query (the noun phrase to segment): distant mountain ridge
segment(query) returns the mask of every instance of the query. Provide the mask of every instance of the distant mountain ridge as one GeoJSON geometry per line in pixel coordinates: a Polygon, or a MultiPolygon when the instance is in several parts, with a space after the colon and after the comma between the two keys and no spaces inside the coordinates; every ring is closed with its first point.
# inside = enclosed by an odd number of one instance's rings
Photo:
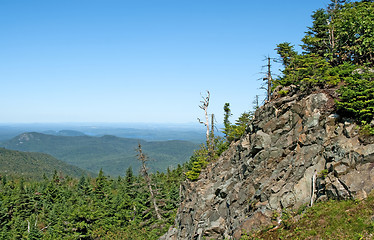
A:
{"type": "Polygon", "coordinates": [[[75,166],[66,163],[62,161],[57,159],[50,155],[42,153],[28,152],[23,152],[1,148],[0,149],[0,176],[21,176],[27,179],[42,179],[43,175],[50,177],[54,174],[55,171],[64,175],[75,177],[79,177],[83,175],[94,175],[75,166]]]}
{"type": "Polygon", "coordinates": [[[205,141],[204,129],[193,125],[173,124],[125,124],[91,123],[82,123],[81,125],[77,123],[62,123],[58,124],[38,123],[33,124],[0,124],[0,142],[9,140],[25,132],[37,132],[51,135],[64,136],[77,136],[81,135],[96,136],[113,135],[119,137],[141,139],[148,141],[157,141],[180,140],[190,141],[199,144],[205,141]]]}
{"type": "Polygon", "coordinates": [[[46,131],[42,132],[42,133],[50,135],[61,136],[85,136],[86,134],[82,132],[73,130],[62,130],[58,131],[48,130],[50,131],[46,131]]]}
{"type": "Polygon", "coordinates": [[[187,161],[199,144],[186,141],[175,140],[169,141],[161,141],[149,142],[138,139],[123,138],[107,135],[100,137],[86,136],[88,135],[78,136],[59,136],[46,134],[35,132],[27,132],[19,135],[11,140],[1,143],[0,146],[9,149],[22,151],[47,153],[63,161],[89,171],[98,172],[101,168],[106,173],[114,176],[123,175],[128,167],[132,167],[135,171],[139,168],[140,164],[137,159],[135,150],[139,142],[144,151],[150,158],[149,165],[151,171],[165,171],[167,167],[174,167],[187,161]]]}

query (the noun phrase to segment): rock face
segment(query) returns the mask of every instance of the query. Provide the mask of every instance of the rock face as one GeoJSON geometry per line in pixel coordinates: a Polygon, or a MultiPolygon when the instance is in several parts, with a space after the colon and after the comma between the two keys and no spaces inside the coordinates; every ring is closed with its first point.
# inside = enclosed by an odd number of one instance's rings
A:
{"type": "Polygon", "coordinates": [[[230,147],[216,162],[212,163],[202,172],[198,181],[194,182],[184,182],[181,187],[181,202],[174,225],[161,239],[239,239],[244,233],[272,223],[281,212],[283,208],[292,208],[296,209],[310,204],[312,193],[312,178],[316,176],[315,202],[331,198],[338,199],[354,198],[363,199],[374,187],[374,144],[365,144],[360,140],[356,125],[349,121],[342,119],[334,113],[334,99],[326,92],[320,92],[304,97],[296,95],[279,98],[268,103],[256,111],[254,121],[247,127],[247,133],[238,141],[232,143],[230,147]]]}

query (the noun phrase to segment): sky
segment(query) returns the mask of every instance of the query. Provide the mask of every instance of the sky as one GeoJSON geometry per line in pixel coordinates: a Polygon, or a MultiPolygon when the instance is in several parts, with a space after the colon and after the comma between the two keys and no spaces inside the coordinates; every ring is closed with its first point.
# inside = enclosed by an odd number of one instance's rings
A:
{"type": "MultiPolygon", "coordinates": [[[[197,118],[204,118],[204,113],[199,106],[208,89],[211,97],[208,112],[214,114],[218,123],[223,121],[223,107],[226,102],[230,103],[233,123],[243,112],[253,110],[253,102],[257,94],[262,100],[266,94],[261,88],[266,56],[277,57],[275,49],[277,43],[290,42],[297,46],[312,22],[310,15],[318,8],[325,8],[329,0],[276,0],[260,1],[238,0],[53,0],[0,0],[0,123],[30,123],[63,122],[184,123],[197,122],[197,118]]],[[[273,70],[276,74],[281,66],[273,64],[273,70]]]]}

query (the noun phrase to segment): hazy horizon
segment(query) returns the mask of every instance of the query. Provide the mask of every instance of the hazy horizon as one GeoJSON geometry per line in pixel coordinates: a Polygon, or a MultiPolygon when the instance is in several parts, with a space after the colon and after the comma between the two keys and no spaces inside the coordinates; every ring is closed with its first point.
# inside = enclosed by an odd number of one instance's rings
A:
{"type": "MultiPolygon", "coordinates": [[[[156,126],[163,127],[183,127],[202,128],[206,128],[202,124],[196,121],[197,122],[184,122],[180,123],[176,122],[0,122],[0,126],[19,125],[42,125],[49,126],[47,125],[56,126],[94,126],[117,127],[158,127],[156,126]]],[[[217,125],[224,125],[221,123],[217,123],[217,125]]]]}
{"type": "MultiPolygon", "coordinates": [[[[176,123],[78,123],[73,123],[0,123],[0,142],[3,141],[9,140],[21,134],[28,132],[36,132],[49,135],[68,136],[72,133],[74,137],[78,132],[88,136],[93,136],[98,137],[106,135],[111,135],[126,138],[134,138],[149,141],[183,140],[198,143],[202,143],[205,138],[205,126],[198,123],[174,124],[176,123]],[[67,131],[74,131],[72,132],[65,132],[67,131]]],[[[216,127],[216,134],[220,136],[222,131],[223,125],[219,124],[216,127]]]]}

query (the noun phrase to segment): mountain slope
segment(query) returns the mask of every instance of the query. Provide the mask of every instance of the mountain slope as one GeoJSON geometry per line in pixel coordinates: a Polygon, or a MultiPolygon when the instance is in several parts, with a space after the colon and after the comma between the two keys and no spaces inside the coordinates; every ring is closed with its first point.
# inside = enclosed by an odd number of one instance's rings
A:
{"type": "Polygon", "coordinates": [[[124,174],[126,169],[131,165],[134,169],[138,169],[140,165],[137,159],[135,150],[138,143],[142,144],[143,149],[150,159],[149,166],[153,171],[163,171],[170,166],[176,166],[187,161],[192,154],[197,145],[193,143],[185,141],[179,141],[147,142],[142,140],[122,138],[111,136],[96,137],[88,136],[58,136],[32,132],[22,134],[2,144],[3,147],[15,150],[47,153],[55,157],[68,163],[93,172],[97,172],[102,168],[105,173],[115,176],[124,174]]]}
{"type": "Polygon", "coordinates": [[[248,125],[247,132],[239,141],[233,142],[228,150],[216,161],[208,165],[196,182],[185,181],[182,185],[181,200],[174,226],[162,239],[239,239],[253,230],[277,223],[288,209],[298,209],[308,206],[312,202],[330,199],[365,199],[374,188],[374,144],[365,143],[358,133],[358,128],[354,123],[335,114],[333,88],[309,95],[294,95],[275,99],[261,107],[256,111],[254,120],[248,125]]]}
{"type": "Polygon", "coordinates": [[[70,165],[51,156],[47,154],[41,153],[23,152],[11,150],[0,148],[0,175],[15,176],[21,176],[25,178],[42,179],[44,173],[48,177],[52,176],[55,170],[62,173],[64,175],[68,175],[74,177],[78,177],[89,174],[85,171],[77,167],[70,165]]]}

